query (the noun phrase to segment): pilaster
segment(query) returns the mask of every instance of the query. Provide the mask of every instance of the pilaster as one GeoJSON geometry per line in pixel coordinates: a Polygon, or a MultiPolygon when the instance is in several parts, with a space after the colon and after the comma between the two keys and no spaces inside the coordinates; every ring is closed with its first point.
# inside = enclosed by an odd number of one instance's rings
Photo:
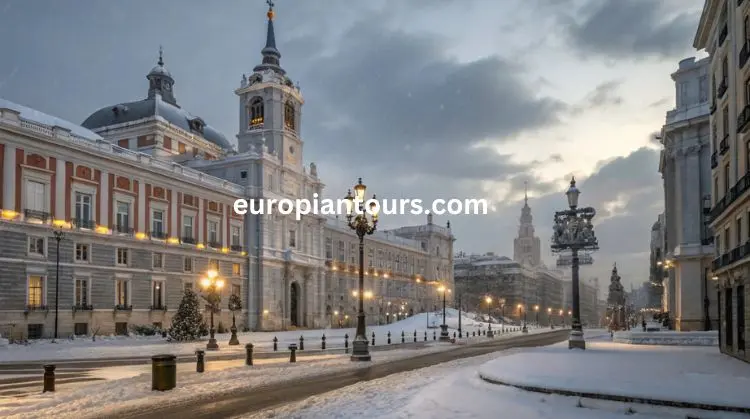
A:
{"type": "MultiPolygon", "coordinates": [[[[3,201],[4,209],[10,209],[18,211],[22,210],[16,207],[16,147],[6,143],[3,158],[3,201]]],[[[64,176],[58,176],[58,179],[62,178],[64,182],[64,176]]]]}

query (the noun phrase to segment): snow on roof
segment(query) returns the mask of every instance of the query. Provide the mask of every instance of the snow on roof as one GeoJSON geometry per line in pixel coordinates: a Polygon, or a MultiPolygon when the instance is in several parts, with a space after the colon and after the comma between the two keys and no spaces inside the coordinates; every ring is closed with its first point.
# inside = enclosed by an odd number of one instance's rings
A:
{"type": "Polygon", "coordinates": [[[81,126],[65,120],[49,115],[37,110],[0,98],[0,108],[5,108],[13,110],[20,113],[20,117],[29,121],[38,123],[52,127],[57,126],[70,130],[73,134],[93,141],[103,139],[99,135],[81,126]]]}

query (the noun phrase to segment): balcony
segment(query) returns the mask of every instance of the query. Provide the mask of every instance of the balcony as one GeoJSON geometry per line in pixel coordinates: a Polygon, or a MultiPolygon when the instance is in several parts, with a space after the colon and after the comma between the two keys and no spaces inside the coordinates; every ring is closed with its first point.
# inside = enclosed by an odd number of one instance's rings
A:
{"type": "Polygon", "coordinates": [[[750,173],[746,173],[728,192],[725,196],[718,200],[715,205],[711,210],[710,219],[712,222],[718,218],[726,209],[746,192],[750,187],[750,173]]]}
{"type": "Polygon", "coordinates": [[[718,47],[721,47],[728,36],[728,27],[726,23],[725,23],[722,28],[719,34],[718,41],[718,47]]]}
{"type": "Polygon", "coordinates": [[[24,220],[28,221],[32,220],[41,221],[41,223],[46,223],[50,217],[50,214],[47,212],[37,210],[29,209],[24,209],[24,220]]]}
{"type": "Polygon", "coordinates": [[[196,244],[196,240],[194,237],[190,236],[186,236],[181,238],[181,243],[186,244],[196,244]]]}
{"type": "Polygon", "coordinates": [[[729,149],[728,139],[729,141],[729,135],[725,135],[721,142],[720,143],[719,151],[719,155],[723,156],[729,149]]]}
{"type": "Polygon", "coordinates": [[[96,225],[94,221],[89,219],[74,219],[70,221],[73,228],[80,229],[87,229],[92,230],[96,228],[96,225]]]}
{"type": "Polygon", "coordinates": [[[208,247],[215,249],[219,249],[222,247],[221,243],[213,241],[212,241],[208,243],[208,247]]]}
{"type": "Polygon", "coordinates": [[[712,261],[712,269],[714,272],[718,270],[729,266],[733,264],[741,261],[750,256],[750,241],[736,247],[718,257],[712,261]]]}
{"type": "Polygon", "coordinates": [[[750,103],[743,108],[743,109],[739,115],[737,121],[737,133],[743,133],[747,132],[750,127],[750,103]]]}
{"type": "Polygon", "coordinates": [[[44,305],[41,305],[34,304],[30,305],[26,305],[25,310],[26,313],[33,312],[48,312],[49,310],[48,306],[44,305]]]}
{"type": "Polygon", "coordinates": [[[149,237],[153,239],[165,240],[167,238],[167,234],[163,231],[158,230],[156,231],[152,231],[148,232],[149,237]]]}
{"type": "Polygon", "coordinates": [[[701,244],[704,246],[706,246],[713,245],[714,243],[714,238],[715,237],[711,236],[701,240],[701,244]]]}
{"type": "Polygon", "coordinates": [[[114,306],[114,311],[131,311],[133,310],[133,306],[131,305],[119,304],[114,306]]]}
{"type": "Polygon", "coordinates": [[[231,251],[237,252],[241,252],[243,251],[243,247],[240,245],[231,245],[230,248],[231,251]]]}
{"type": "Polygon", "coordinates": [[[718,99],[722,99],[728,88],[728,83],[726,79],[723,79],[717,89],[717,97],[718,99]]]}
{"type": "Polygon", "coordinates": [[[750,57],[750,42],[746,40],[739,54],[739,62],[738,64],[740,69],[744,68],[747,62],[750,57]]]}
{"type": "Polygon", "coordinates": [[[134,234],[134,229],[131,228],[127,225],[116,225],[113,227],[113,231],[118,234],[124,235],[131,236],[134,234]]]}
{"type": "Polygon", "coordinates": [[[167,306],[162,304],[157,304],[155,305],[151,305],[149,308],[150,311],[167,311],[167,306]]]}
{"type": "Polygon", "coordinates": [[[711,169],[713,169],[717,167],[718,165],[718,158],[717,151],[714,151],[711,155],[711,169]]]}
{"type": "Polygon", "coordinates": [[[79,311],[93,311],[93,305],[89,304],[77,304],[72,307],[73,314],[79,311]]]}

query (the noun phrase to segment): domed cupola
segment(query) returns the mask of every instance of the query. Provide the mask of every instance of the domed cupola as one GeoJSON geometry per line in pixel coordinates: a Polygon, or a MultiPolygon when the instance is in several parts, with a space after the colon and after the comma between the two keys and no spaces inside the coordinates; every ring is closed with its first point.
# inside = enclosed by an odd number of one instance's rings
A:
{"type": "Polygon", "coordinates": [[[148,98],[153,99],[158,93],[163,100],[172,104],[176,105],[176,101],[173,90],[174,80],[171,74],[164,65],[162,48],[160,46],[159,55],[159,59],[157,65],[148,73],[147,78],[149,82],[148,98]]]}

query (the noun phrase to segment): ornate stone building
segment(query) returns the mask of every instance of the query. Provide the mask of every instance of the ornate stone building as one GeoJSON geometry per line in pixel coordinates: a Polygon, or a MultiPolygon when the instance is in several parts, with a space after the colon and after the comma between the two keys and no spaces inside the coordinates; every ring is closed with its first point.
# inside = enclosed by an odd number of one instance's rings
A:
{"type": "Polygon", "coordinates": [[[524,205],[521,212],[518,236],[514,240],[514,254],[513,259],[524,265],[533,266],[539,266],[541,263],[541,249],[539,237],[535,236],[535,230],[533,224],[533,217],[531,213],[531,209],[528,204],[528,197],[525,193],[524,201],[524,205]]]}
{"type": "MultiPolygon", "coordinates": [[[[298,327],[325,327],[331,324],[331,310],[343,305],[333,301],[351,293],[328,253],[326,237],[351,252],[351,235],[320,215],[303,215],[300,220],[280,212],[238,215],[233,212],[234,201],[240,198],[250,201],[310,198],[324,190],[314,163],[304,164],[301,131],[303,98],[282,67],[275,39],[273,10],[268,11],[267,34],[261,62],[236,90],[239,112],[238,147],[203,119],[185,110],[177,101],[177,79],[168,71],[161,53],[156,66],[147,74],[146,98],[103,107],[87,117],[82,127],[2,99],[0,104],[0,282],[8,291],[0,294],[0,333],[18,338],[52,337],[56,316],[59,320],[59,336],[126,333],[136,325],[169,326],[186,286],[198,290],[199,279],[210,269],[218,270],[225,283],[218,321],[229,326],[228,295],[241,295],[245,314],[238,318],[238,327],[256,330],[277,330],[298,327]],[[64,233],[57,253],[56,231],[64,233]]],[[[406,314],[426,308],[433,292],[429,284],[439,281],[453,288],[452,254],[454,238],[450,229],[429,223],[395,230],[368,240],[368,260],[381,280],[371,285],[376,296],[391,298],[410,306],[406,314]]],[[[348,263],[352,253],[342,255],[348,263]]]]}
{"type": "Polygon", "coordinates": [[[712,235],[709,230],[704,210],[709,208],[711,181],[711,160],[709,142],[710,135],[708,89],[708,75],[709,62],[707,58],[697,61],[693,57],[680,61],[678,70],[671,75],[677,89],[676,107],[668,112],[661,136],[662,148],[659,170],[664,180],[665,206],[664,216],[666,245],[661,266],[667,269],[664,285],[666,290],[667,308],[677,330],[703,330],[705,326],[705,297],[715,301],[713,289],[707,293],[711,275],[710,266],[714,252],[712,235]]]}

